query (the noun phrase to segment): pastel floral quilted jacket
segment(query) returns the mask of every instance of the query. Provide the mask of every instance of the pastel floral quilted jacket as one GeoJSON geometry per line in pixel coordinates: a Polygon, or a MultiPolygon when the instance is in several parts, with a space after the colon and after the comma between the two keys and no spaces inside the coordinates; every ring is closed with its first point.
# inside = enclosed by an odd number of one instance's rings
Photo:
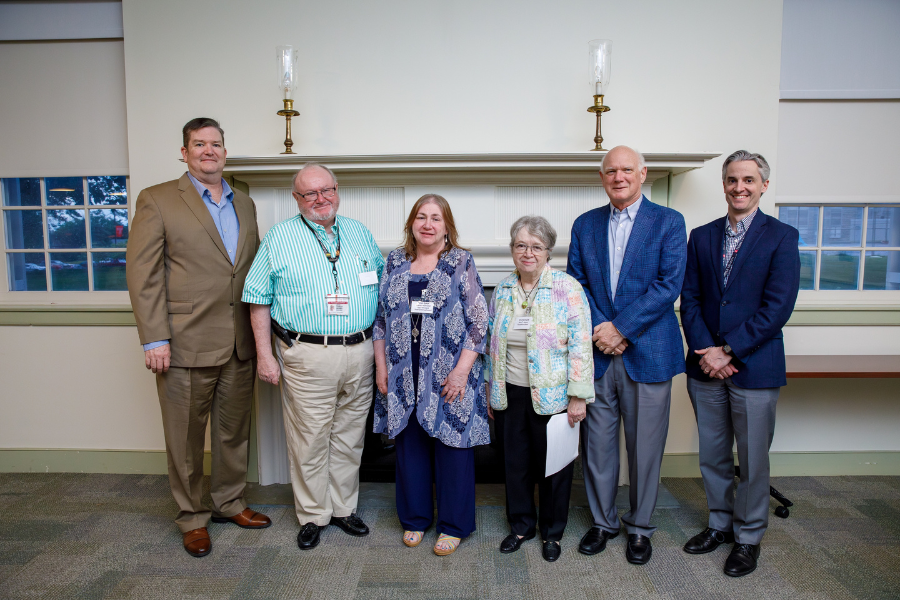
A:
{"type": "MultiPolygon", "coordinates": [[[[592,403],[594,398],[593,374],[592,331],[589,305],[581,285],[572,277],[561,271],[545,266],[540,278],[531,309],[532,325],[527,335],[527,350],[533,406],[536,413],[547,415],[566,411],[569,396],[583,398],[592,403]]],[[[490,388],[490,405],[495,410],[505,410],[507,406],[505,379],[506,375],[507,332],[512,323],[519,275],[515,272],[499,283],[494,291],[488,311],[490,338],[489,359],[486,363],[486,379],[490,388]]]]}

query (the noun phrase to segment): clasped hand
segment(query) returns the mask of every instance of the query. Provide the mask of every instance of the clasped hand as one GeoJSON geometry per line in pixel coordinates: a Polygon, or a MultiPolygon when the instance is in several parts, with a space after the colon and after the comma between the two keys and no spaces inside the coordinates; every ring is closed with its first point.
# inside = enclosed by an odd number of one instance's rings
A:
{"type": "Polygon", "coordinates": [[[724,379],[731,376],[739,371],[731,364],[732,356],[724,352],[723,347],[718,346],[699,350],[695,350],[695,354],[701,355],[700,364],[701,369],[711,378],[724,379]]]}
{"type": "Polygon", "coordinates": [[[594,327],[592,340],[599,350],[605,354],[610,355],[621,355],[629,345],[627,341],[618,330],[611,322],[604,322],[594,327]]]}

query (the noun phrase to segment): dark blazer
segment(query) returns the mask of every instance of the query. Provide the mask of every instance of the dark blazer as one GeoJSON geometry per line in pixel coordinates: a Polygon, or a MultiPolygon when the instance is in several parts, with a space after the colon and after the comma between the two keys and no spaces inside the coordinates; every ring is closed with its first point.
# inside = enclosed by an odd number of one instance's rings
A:
{"type": "Polygon", "coordinates": [[[687,360],[687,376],[703,381],[710,381],[699,365],[700,356],[694,350],[729,344],[735,357],[732,363],[739,371],[731,377],[734,383],[741,388],[767,388],[784,386],[787,382],[782,328],[792,313],[799,291],[800,265],[798,245],[799,232],[794,228],[766,215],[760,210],[754,218],[735,259],[727,286],[723,287],[724,270],[722,261],[727,216],[692,230],[688,244],[687,265],[680,305],[682,324],[688,347],[687,360]]]}
{"type": "Polygon", "coordinates": [[[126,261],[127,283],[141,344],[168,339],[171,345],[171,365],[177,367],[206,367],[224,364],[236,349],[239,360],[253,358],[256,354],[248,306],[241,302],[244,281],[256,254],[259,242],[255,205],[250,197],[234,188],[233,202],[240,228],[234,266],[231,261],[208,209],[185,172],[181,178],[144,189],[138,197],[130,230],[126,261]]]}
{"type": "MultiPolygon", "coordinates": [[[[686,232],[684,218],[677,211],[654,204],[643,196],[626,248],[616,290],[615,303],[611,299],[609,268],[608,235],[610,205],[591,210],[578,217],[573,225],[568,257],[567,272],[583,286],[590,305],[593,326],[610,320],[630,344],[622,356],[628,374],[635,382],[650,383],[666,381],[684,371],[683,345],[674,305],[682,286],[685,262],[686,232]]],[[[611,357],[602,353],[594,346],[595,379],[602,377],[611,361],[611,357]]]]}

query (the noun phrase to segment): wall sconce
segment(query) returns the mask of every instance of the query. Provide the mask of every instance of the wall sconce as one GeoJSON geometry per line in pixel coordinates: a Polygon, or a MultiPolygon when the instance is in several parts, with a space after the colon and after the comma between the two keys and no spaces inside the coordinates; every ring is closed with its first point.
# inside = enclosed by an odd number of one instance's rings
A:
{"type": "Polygon", "coordinates": [[[601,117],[604,112],[608,112],[611,108],[603,104],[604,95],[609,84],[610,78],[612,40],[597,39],[589,42],[589,65],[590,75],[589,82],[593,91],[594,104],[586,110],[596,114],[596,134],[594,138],[595,146],[591,151],[603,151],[602,144],[603,138],[601,134],[601,117]]]}
{"type": "Polygon", "coordinates": [[[291,149],[293,145],[291,134],[291,118],[299,116],[299,112],[293,109],[293,96],[297,86],[297,72],[298,50],[291,46],[276,46],[276,65],[278,86],[282,93],[284,108],[276,113],[280,116],[284,116],[286,120],[286,137],[284,143],[285,151],[280,154],[295,154],[291,149]]]}

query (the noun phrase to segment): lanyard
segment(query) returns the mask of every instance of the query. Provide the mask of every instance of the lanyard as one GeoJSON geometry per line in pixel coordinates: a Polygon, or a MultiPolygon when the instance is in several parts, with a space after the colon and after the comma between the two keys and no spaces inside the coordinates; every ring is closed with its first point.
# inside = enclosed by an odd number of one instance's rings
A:
{"type": "MultiPolygon", "coordinates": [[[[742,245],[747,233],[748,228],[746,228],[737,236],[736,244],[731,254],[727,259],[723,274],[723,278],[726,283],[737,254],[742,245]]],[[[725,227],[731,227],[727,223],[725,227]]],[[[727,240],[727,233],[726,235],[726,242],[727,240]]]]}
{"type": "Polygon", "coordinates": [[[323,251],[327,260],[331,263],[332,271],[335,282],[335,293],[338,293],[339,289],[337,265],[340,255],[340,241],[339,232],[336,232],[336,251],[334,255],[329,252],[315,231],[303,216],[301,214],[301,218],[306,226],[311,232],[323,251]]]}

